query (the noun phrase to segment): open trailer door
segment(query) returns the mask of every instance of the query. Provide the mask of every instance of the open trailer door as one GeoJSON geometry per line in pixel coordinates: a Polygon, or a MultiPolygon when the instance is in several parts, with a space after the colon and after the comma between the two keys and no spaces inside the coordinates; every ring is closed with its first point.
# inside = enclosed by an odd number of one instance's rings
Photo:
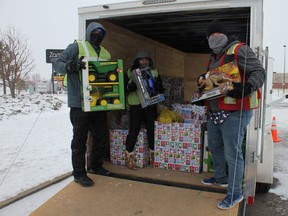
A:
{"type": "MultiPolygon", "coordinates": [[[[92,21],[98,21],[103,23],[107,29],[107,37],[104,44],[112,53],[116,58],[121,57],[126,63],[127,68],[131,62],[131,57],[139,47],[139,39],[142,45],[153,51],[152,55],[162,75],[168,75],[176,77],[182,76],[184,84],[184,101],[189,101],[192,93],[192,89],[197,89],[195,78],[200,74],[205,72],[205,62],[208,58],[210,50],[207,44],[205,32],[206,26],[214,19],[219,19],[224,22],[228,32],[237,36],[251,47],[263,62],[265,64],[265,57],[262,46],[263,36],[263,0],[247,1],[224,0],[222,1],[188,1],[184,0],[170,1],[137,1],[115,4],[111,4],[79,8],[79,37],[83,38],[87,24],[92,21]],[[125,43],[126,40],[130,42],[125,43]]],[[[262,100],[261,108],[254,111],[254,115],[248,128],[246,140],[246,183],[245,181],[246,200],[254,198],[257,172],[257,163],[265,161],[263,154],[263,143],[265,132],[264,133],[263,115],[267,112],[264,110],[266,101],[262,100]]]]}

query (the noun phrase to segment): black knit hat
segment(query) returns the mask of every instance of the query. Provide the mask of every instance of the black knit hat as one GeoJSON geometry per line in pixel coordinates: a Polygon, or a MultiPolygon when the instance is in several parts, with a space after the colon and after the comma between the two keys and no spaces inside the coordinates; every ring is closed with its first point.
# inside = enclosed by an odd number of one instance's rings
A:
{"type": "Polygon", "coordinates": [[[212,34],[218,32],[218,33],[222,33],[226,35],[227,35],[226,29],[224,27],[221,21],[217,20],[213,20],[207,27],[206,32],[207,37],[208,37],[212,34]]]}

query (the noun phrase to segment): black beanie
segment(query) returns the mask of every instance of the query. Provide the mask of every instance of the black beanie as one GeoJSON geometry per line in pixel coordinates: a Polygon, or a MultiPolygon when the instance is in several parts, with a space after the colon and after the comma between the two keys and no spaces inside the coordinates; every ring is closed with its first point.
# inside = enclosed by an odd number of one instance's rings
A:
{"type": "Polygon", "coordinates": [[[217,32],[222,33],[226,35],[227,35],[227,33],[222,23],[223,22],[221,22],[218,20],[214,20],[207,26],[206,33],[207,37],[208,37],[212,34],[217,32]]]}

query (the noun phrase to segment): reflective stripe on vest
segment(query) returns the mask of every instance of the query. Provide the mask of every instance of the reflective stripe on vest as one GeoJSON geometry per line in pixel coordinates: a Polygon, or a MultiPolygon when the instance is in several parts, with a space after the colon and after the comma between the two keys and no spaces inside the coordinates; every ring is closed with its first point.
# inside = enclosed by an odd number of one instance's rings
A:
{"type": "Polygon", "coordinates": [[[78,48],[79,48],[79,52],[78,57],[84,56],[89,58],[89,60],[94,61],[107,61],[111,60],[111,56],[110,54],[104,47],[100,46],[100,52],[99,57],[96,52],[92,46],[88,41],[81,41],[77,40],[78,48]]]}
{"type": "Polygon", "coordinates": [[[235,50],[238,45],[241,45],[238,43],[233,45],[227,50],[226,54],[229,55],[234,55],[235,54],[235,50]]]}
{"type": "MultiPolygon", "coordinates": [[[[226,55],[233,55],[235,54],[235,50],[238,45],[241,45],[238,43],[233,45],[226,51],[226,55]]],[[[237,102],[238,101],[234,98],[230,97],[224,97],[224,104],[236,104],[237,102]]],[[[238,68],[238,63],[237,66],[238,68]]],[[[223,62],[224,64],[224,61],[223,62]]],[[[239,71],[239,68],[238,69],[239,71]]]]}
{"type": "MultiPolygon", "coordinates": [[[[245,97],[243,100],[243,109],[245,110],[250,109],[257,108],[259,104],[259,100],[258,100],[260,95],[260,91],[258,90],[259,91],[255,91],[250,95],[248,97],[249,100],[245,100],[245,97]],[[248,102],[249,104],[249,105],[247,104],[248,102]]],[[[235,110],[239,108],[239,106],[234,106],[232,105],[237,105],[237,101],[241,101],[241,100],[225,96],[227,97],[221,98],[223,99],[219,98],[219,100],[223,100],[223,106],[225,107],[220,107],[226,110],[235,110]],[[232,106],[229,106],[230,105],[232,106]]],[[[227,50],[226,55],[234,55],[235,53],[236,47],[238,52],[238,50],[239,46],[243,45],[240,43],[238,43],[233,45],[227,50]]],[[[237,57],[238,56],[235,56],[235,60],[237,57]]]]}
{"type": "MultiPolygon", "coordinates": [[[[107,61],[111,60],[111,56],[110,54],[104,47],[100,46],[100,50],[99,57],[94,49],[88,41],[83,41],[77,40],[78,50],[78,58],[82,57],[80,56],[85,56],[89,58],[90,61],[107,61]]],[[[62,83],[64,87],[67,87],[67,74],[65,74],[64,78],[62,83]]]]}
{"type": "Polygon", "coordinates": [[[254,91],[249,97],[250,108],[257,108],[259,105],[258,94],[261,92],[257,91],[254,91]]]}
{"type": "Polygon", "coordinates": [[[236,99],[231,97],[224,97],[224,104],[236,104],[236,99]]]}

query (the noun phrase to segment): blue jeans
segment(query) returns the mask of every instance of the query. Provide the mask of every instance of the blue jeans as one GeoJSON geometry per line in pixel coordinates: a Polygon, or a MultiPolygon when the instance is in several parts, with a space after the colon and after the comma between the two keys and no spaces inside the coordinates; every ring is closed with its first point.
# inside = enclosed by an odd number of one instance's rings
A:
{"type": "Polygon", "coordinates": [[[226,120],[222,124],[216,125],[208,119],[207,125],[208,137],[208,146],[209,150],[212,154],[212,158],[214,170],[214,176],[217,181],[225,183],[228,183],[228,188],[227,195],[238,194],[242,194],[242,182],[244,171],[244,163],[242,151],[241,147],[242,145],[247,126],[249,123],[252,116],[253,112],[252,110],[242,111],[242,115],[240,111],[232,112],[226,120]]]}

